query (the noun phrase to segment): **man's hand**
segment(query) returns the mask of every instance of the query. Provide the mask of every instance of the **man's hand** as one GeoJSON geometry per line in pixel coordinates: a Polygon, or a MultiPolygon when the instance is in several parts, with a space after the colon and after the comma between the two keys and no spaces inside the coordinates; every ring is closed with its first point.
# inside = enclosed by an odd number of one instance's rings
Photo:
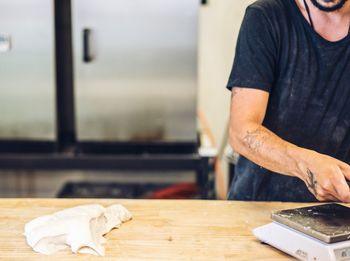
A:
{"type": "Polygon", "coordinates": [[[346,180],[350,180],[350,166],[343,162],[329,156],[325,155],[309,150],[305,150],[300,154],[304,158],[299,165],[300,177],[305,183],[312,194],[320,201],[338,201],[350,203],[350,190],[346,180]]]}

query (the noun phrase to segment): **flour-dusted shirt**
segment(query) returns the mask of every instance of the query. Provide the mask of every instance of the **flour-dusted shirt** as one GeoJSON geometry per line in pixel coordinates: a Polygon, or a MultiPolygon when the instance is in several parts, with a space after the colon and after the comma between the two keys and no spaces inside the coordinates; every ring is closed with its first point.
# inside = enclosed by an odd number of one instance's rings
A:
{"type": "MultiPolygon", "coordinates": [[[[350,164],[350,34],[343,39],[336,42],[328,41],[315,32],[299,10],[295,0],[259,0],[248,7],[241,27],[238,40],[233,68],[228,84],[229,89],[236,86],[263,90],[270,93],[267,110],[263,125],[285,140],[302,147],[314,150],[329,155],[346,162],[350,164]]],[[[307,189],[303,181],[293,177],[289,177],[277,174],[260,167],[245,158],[241,157],[236,167],[235,175],[229,194],[229,199],[246,200],[310,201],[316,200],[307,189]]]]}

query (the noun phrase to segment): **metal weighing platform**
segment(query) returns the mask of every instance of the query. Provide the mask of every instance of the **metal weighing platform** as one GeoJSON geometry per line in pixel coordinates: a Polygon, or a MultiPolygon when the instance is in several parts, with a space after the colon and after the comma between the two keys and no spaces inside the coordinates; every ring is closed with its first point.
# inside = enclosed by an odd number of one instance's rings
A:
{"type": "Polygon", "coordinates": [[[311,261],[350,261],[350,208],[337,204],[325,204],[321,205],[280,211],[272,214],[272,218],[273,222],[267,225],[257,228],[253,231],[254,235],[261,241],[279,249],[300,260],[311,261]]]}

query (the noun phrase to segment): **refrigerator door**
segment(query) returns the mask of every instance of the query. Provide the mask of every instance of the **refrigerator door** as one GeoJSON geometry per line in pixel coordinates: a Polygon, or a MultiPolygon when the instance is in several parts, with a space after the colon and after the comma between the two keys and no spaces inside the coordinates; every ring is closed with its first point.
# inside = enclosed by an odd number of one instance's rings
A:
{"type": "Polygon", "coordinates": [[[197,41],[199,0],[72,0],[73,21],[75,93],[77,118],[77,136],[80,141],[164,141],[168,142],[196,140],[197,54],[197,41]]]}
{"type": "Polygon", "coordinates": [[[54,24],[53,1],[47,0],[0,0],[0,118],[0,139],[23,140],[53,140],[55,137],[55,112],[54,45],[54,24]]]}

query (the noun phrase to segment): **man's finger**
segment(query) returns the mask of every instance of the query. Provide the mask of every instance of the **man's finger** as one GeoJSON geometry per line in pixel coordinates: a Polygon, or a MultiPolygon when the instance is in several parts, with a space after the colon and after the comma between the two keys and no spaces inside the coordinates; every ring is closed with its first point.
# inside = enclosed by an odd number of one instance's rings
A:
{"type": "Polygon", "coordinates": [[[347,164],[343,162],[342,161],[340,165],[339,163],[339,166],[342,172],[343,176],[345,176],[346,180],[349,180],[350,182],[350,166],[347,164]]]}
{"type": "Polygon", "coordinates": [[[342,202],[345,203],[350,203],[350,200],[349,189],[346,190],[348,190],[347,192],[342,189],[339,189],[339,186],[334,186],[334,190],[336,191],[336,195],[333,195],[331,196],[336,197],[336,201],[342,202]]]}
{"type": "Polygon", "coordinates": [[[349,203],[350,201],[350,191],[349,186],[346,181],[344,176],[345,176],[341,169],[338,169],[336,178],[333,178],[333,180],[331,180],[336,194],[331,194],[339,200],[339,201],[349,203]]]}
{"type": "Polygon", "coordinates": [[[332,201],[337,202],[341,201],[339,199],[328,193],[326,193],[323,195],[322,196],[317,193],[317,191],[312,189],[308,186],[307,185],[308,190],[313,194],[318,201],[323,202],[330,202],[332,201]]]}
{"type": "Polygon", "coordinates": [[[316,199],[322,202],[340,202],[338,201],[340,200],[335,197],[329,194],[328,194],[323,197],[319,196],[315,197],[318,198],[316,199]]]}
{"type": "Polygon", "coordinates": [[[339,199],[331,195],[327,195],[329,196],[326,196],[326,200],[328,201],[337,202],[341,201],[339,199]]]}

